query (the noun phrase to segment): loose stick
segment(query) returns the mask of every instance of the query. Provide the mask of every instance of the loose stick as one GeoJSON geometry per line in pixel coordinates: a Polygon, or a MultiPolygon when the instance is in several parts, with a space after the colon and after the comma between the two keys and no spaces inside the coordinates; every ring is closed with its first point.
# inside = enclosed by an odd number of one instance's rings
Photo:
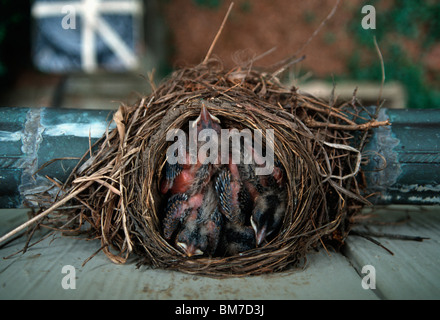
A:
{"type": "Polygon", "coordinates": [[[374,128],[391,125],[390,121],[389,120],[381,121],[370,121],[365,123],[352,125],[346,125],[334,123],[324,123],[316,121],[312,119],[306,121],[306,124],[310,127],[317,128],[321,127],[325,127],[333,129],[337,129],[350,131],[359,130],[368,130],[372,128],[374,128]]]}
{"type": "Polygon", "coordinates": [[[382,98],[382,93],[385,80],[385,69],[384,64],[383,57],[377,42],[376,39],[375,35],[374,37],[374,42],[376,50],[380,60],[381,66],[382,77],[381,81],[381,85],[379,95],[377,102],[377,108],[376,115],[378,114],[380,105],[380,101],[382,98]]]}
{"type": "Polygon", "coordinates": [[[207,53],[202,63],[205,64],[206,64],[208,60],[217,41],[223,29],[229,15],[231,11],[234,4],[232,1],[225,16],[219,30],[218,31],[207,53]]]}
{"type": "Polygon", "coordinates": [[[0,238],[0,243],[1,243],[17,233],[31,225],[40,219],[41,219],[71,199],[75,197],[81,192],[87,188],[96,181],[89,181],[82,187],[72,193],[61,200],[57,202],[48,209],[39,214],[8,233],[0,238]]]}

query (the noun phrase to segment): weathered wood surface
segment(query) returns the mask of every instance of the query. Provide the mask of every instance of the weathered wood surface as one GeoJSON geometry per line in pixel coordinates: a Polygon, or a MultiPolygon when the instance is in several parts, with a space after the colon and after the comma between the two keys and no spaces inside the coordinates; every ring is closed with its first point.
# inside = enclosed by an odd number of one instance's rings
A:
{"type": "MultiPolygon", "coordinates": [[[[394,252],[393,256],[382,248],[358,236],[349,236],[346,248],[341,255],[329,249],[330,256],[323,250],[309,254],[305,269],[297,269],[277,274],[245,278],[215,279],[162,270],[155,270],[144,267],[136,269],[135,264],[117,265],[111,263],[101,252],[82,267],[83,262],[99,248],[99,241],[88,241],[57,236],[51,237],[32,247],[24,254],[18,254],[8,259],[2,259],[19,250],[23,247],[25,239],[21,238],[0,249],[0,299],[210,299],[440,299],[440,251],[438,247],[440,239],[440,207],[422,207],[400,206],[386,208],[377,212],[376,220],[390,222],[409,217],[410,219],[398,224],[377,227],[369,226],[369,231],[379,231],[396,234],[427,237],[431,239],[420,242],[375,238],[390,250],[394,252]],[[376,269],[376,289],[363,289],[361,283],[366,274],[361,273],[362,266],[369,264],[376,269]],[[66,265],[74,266],[76,273],[76,289],[63,289],[62,282],[67,273],[62,274],[62,268],[66,265]]],[[[0,232],[4,233],[12,227],[26,220],[25,210],[0,210],[0,232]]]]}

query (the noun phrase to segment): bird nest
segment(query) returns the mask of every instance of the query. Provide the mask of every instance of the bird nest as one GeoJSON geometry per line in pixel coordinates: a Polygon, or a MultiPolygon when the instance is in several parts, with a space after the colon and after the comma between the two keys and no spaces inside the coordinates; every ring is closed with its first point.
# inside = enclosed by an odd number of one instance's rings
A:
{"type": "Polygon", "coordinates": [[[356,98],[342,104],[328,103],[298,91],[297,87],[286,87],[272,74],[238,67],[225,71],[219,61],[212,59],[192,68],[184,68],[176,71],[150,94],[132,106],[121,105],[113,118],[117,128],[108,131],[84,156],[65,184],[63,195],[56,199],[50,210],[58,217],[65,216],[69,224],[63,228],[63,233],[83,230],[86,221],[91,226],[88,230],[90,238],[100,238],[102,251],[115,263],[125,263],[131,254],[136,256],[140,264],[217,277],[254,275],[284,270],[301,262],[309,250],[319,246],[342,245],[350,229],[350,219],[368,202],[362,195],[363,184],[361,170],[362,150],[369,129],[382,125],[367,114],[356,98]],[[160,191],[160,184],[163,179],[167,148],[171,142],[166,140],[166,133],[173,128],[183,128],[199,115],[202,102],[206,105],[210,113],[220,119],[222,127],[265,131],[272,128],[274,135],[274,154],[283,168],[287,195],[286,213],[278,231],[262,245],[230,256],[187,256],[163,236],[162,223],[167,198],[160,191]],[[60,209],[67,202],[80,205],[60,209]]]}

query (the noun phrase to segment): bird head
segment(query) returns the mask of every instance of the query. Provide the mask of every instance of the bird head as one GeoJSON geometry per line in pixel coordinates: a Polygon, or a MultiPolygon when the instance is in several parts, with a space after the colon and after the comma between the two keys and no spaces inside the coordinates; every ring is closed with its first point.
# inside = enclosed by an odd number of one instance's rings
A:
{"type": "Polygon", "coordinates": [[[197,207],[193,207],[183,223],[181,228],[178,233],[176,237],[176,245],[189,257],[196,255],[204,255],[205,249],[203,246],[203,241],[201,241],[199,224],[198,221],[198,213],[199,209],[197,207]]]}
{"type": "Polygon", "coordinates": [[[255,237],[257,246],[259,246],[271,232],[271,230],[267,227],[269,227],[268,218],[271,216],[268,213],[259,209],[255,209],[250,219],[251,225],[255,233],[255,237]]]}
{"type": "Polygon", "coordinates": [[[269,192],[269,193],[259,195],[256,200],[254,208],[250,220],[252,228],[254,229],[256,241],[257,246],[261,244],[279,225],[282,219],[284,210],[284,205],[276,193],[269,192]]]}
{"type": "Polygon", "coordinates": [[[217,117],[213,116],[208,110],[202,100],[202,105],[200,114],[197,119],[193,122],[193,127],[194,125],[197,129],[197,133],[204,129],[212,129],[219,133],[221,132],[220,121],[217,117]]]}
{"type": "MultiPolygon", "coordinates": [[[[203,255],[204,253],[202,250],[197,247],[194,243],[180,242],[178,240],[177,244],[185,253],[188,257],[199,255],[203,255]]],[[[184,239],[183,241],[185,241],[184,239]]]]}
{"type": "Polygon", "coordinates": [[[189,257],[197,255],[204,255],[206,248],[206,241],[202,241],[199,229],[197,225],[186,224],[182,230],[178,234],[176,240],[176,245],[183,250],[184,253],[189,257]]]}
{"type": "Polygon", "coordinates": [[[256,247],[256,243],[255,236],[254,232],[251,227],[231,222],[227,222],[225,225],[225,229],[222,235],[222,243],[221,247],[227,256],[239,254],[245,251],[250,250],[256,247]]]}

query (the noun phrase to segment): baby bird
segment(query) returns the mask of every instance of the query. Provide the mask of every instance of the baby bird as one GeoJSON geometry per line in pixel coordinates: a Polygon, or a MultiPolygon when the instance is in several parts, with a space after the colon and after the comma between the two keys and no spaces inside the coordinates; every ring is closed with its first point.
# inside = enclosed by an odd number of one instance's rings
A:
{"type": "Polygon", "coordinates": [[[197,221],[198,217],[198,210],[196,209],[191,211],[191,212],[186,219],[181,230],[180,229],[178,233],[176,239],[176,245],[183,250],[188,257],[195,255],[203,255],[205,247],[201,248],[200,245],[200,237],[199,226],[197,221]]]}
{"type": "Polygon", "coordinates": [[[162,194],[166,194],[168,191],[171,194],[185,193],[191,195],[198,193],[209,181],[214,171],[210,164],[204,164],[198,163],[194,165],[182,164],[177,163],[172,165],[165,163],[165,178],[162,183],[161,190],[162,194]]]}
{"type": "Polygon", "coordinates": [[[221,214],[218,209],[218,200],[212,183],[209,183],[204,190],[203,195],[203,200],[200,206],[201,207],[193,208],[186,218],[176,237],[176,245],[182,249],[188,257],[195,255],[213,255],[217,248],[219,243],[221,228],[223,223],[221,214]]]}
{"type": "Polygon", "coordinates": [[[218,134],[222,133],[221,132],[220,120],[209,112],[205,105],[205,104],[202,100],[201,102],[202,106],[201,107],[201,111],[198,117],[193,124],[193,126],[196,126],[197,130],[197,135],[201,130],[206,129],[210,129],[214,130],[218,134]]]}
{"type": "Polygon", "coordinates": [[[285,186],[285,172],[279,160],[275,159],[275,162],[272,174],[264,176],[261,177],[261,182],[262,186],[266,187],[279,188],[284,188],[285,186]]]}
{"type": "Polygon", "coordinates": [[[171,164],[167,161],[165,163],[165,175],[164,179],[161,184],[160,190],[162,194],[166,194],[171,189],[173,194],[180,193],[184,193],[180,191],[182,190],[172,190],[174,183],[175,179],[181,174],[183,169],[183,165],[179,163],[171,164]]]}
{"type": "Polygon", "coordinates": [[[247,214],[252,207],[249,196],[242,184],[240,179],[237,165],[230,163],[229,166],[230,171],[225,169],[221,171],[216,180],[215,186],[219,199],[219,206],[220,210],[226,218],[222,234],[221,241],[219,248],[219,254],[229,256],[238,254],[256,247],[256,242],[254,230],[250,226],[245,225],[247,214]]]}
{"type": "MultiPolygon", "coordinates": [[[[161,193],[165,194],[170,191],[171,194],[182,193],[186,193],[192,195],[200,191],[206,184],[215,170],[215,168],[212,163],[206,162],[203,154],[197,158],[197,164],[190,164],[190,157],[189,150],[186,150],[185,160],[185,164],[178,163],[174,164],[165,163],[165,177],[161,184],[161,193]]],[[[211,129],[218,133],[221,133],[220,121],[218,118],[210,114],[203,102],[200,114],[196,120],[192,124],[196,129],[197,134],[195,142],[197,146],[197,155],[200,149],[206,142],[202,141],[198,141],[197,137],[202,130],[207,129],[211,129]]],[[[220,157],[220,153],[218,153],[218,157],[220,157]]]]}
{"type": "MultiPolygon", "coordinates": [[[[201,192],[209,182],[216,169],[211,163],[204,163],[198,160],[196,164],[190,164],[190,156],[188,152],[185,154],[186,160],[185,164],[178,163],[174,164],[165,163],[165,176],[162,182],[160,190],[162,194],[170,194],[165,212],[165,216],[163,220],[163,229],[165,238],[170,239],[175,231],[185,218],[189,211],[194,210],[200,207],[204,196],[201,192]]],[[[220,132],[221,128],[218,119],[210,114],[203,103],[200,114],[193,124],[197,129],[197,134],[204,129],[211,129],[220,132]]],[[[203,142],[197,142],[198,150],[203,144],[203,142]]]]}
{"type": "Polygon", "coordinates": [[[165,210],[165,216],[163,220],[163,229],[164,237],[169,240],[178,228],[184,221],[187,215],[191,212],[198,209],[202,205],[203,199],[203,194],[199,193],[190,197],[185,194],[177,194],[173,195],[168,199],[167,206],[165,210]]]}
{"type": "Polygon", "coordinates": [[[256,247],[256,243],[255,234],[253,230],[250,226],[232,223],[231,221],[227,221],[224,226],[221,239],[221,242],[219,246],[219,254],[225,256],[230,256],[239,254],[245,251],[250,250],[256,247]]]}
{"type": "Polygon", "coordinates": [[[245,220],[245,216],[242,212],[242,204],[241,200],[245,197],[242,193],[242,186],[238,172],[237,166],[234,164],[229,164],[229,166],[232,170],[223,169],[218,175],[215,182],[215,189],[219,198],[219,204],[220,212],[225,215],[228,220],[234,223],[239,224],[244,224],[245,220]]]}
{"type": "Polygon", "coordinates": [[[251,225],[255,233],[256,241],[257,246],[261,245],[266,238],[281,225],[286,209],[286,190],[284,189],[268,188],[255,198],[254,208],[250,219],[251,225]]]}
{"type": "MultiPolygon", "coordinates": [[[[165,166],[165,176],[161,186],[161,193],[169,195],[163,222],[163,234],[166,239],[171,241],[189,257],[197,255],[206,255],[211,256],[217,253],[223,255],[235,255],[259,246],[280,227],[284,217],[287,204],[287,191],[285,185],[285,174],[280,163],[276,160],[272,174],[263,176],[256,174],[256,169],[261,161],[244,163],[244,148],[240,149],[240,164],[234,164],[230,153],[228,164],[220,165],[220,145],[214,147],[218,148],[216,161],[211,158],[213,150],[205,147],[212,145],[206,145],[210,140],[198,141],[199,134],[206,129],[210,129],[219,135],[221,132],[220,120],[209,113],[203,101],[200,113],[190,129],[196,129],[197,137],[190,134],[190,144],[197,147],[197,160],[196,164],[190,164],[190,148],[186,150],[186,163],[171,165],[167,162],[165,166]]],[[[259,156],[252,146],[247,146],[247,155],[259,156]]]]}
{"type": "Polygon", "coordinates": [[[280,163],[276,161],[273,172],[269,175],[259,176],[255,175],[255,163],[241,165],[240,170],[245,187],[248,191],[253,203],[253,208],[250,220],[252,228],[254,229],[257,246],[261,245],[266,238],[271,234],[280,226],[285,214],[287,200],[284,179],[284,173],[280,163]]]}

